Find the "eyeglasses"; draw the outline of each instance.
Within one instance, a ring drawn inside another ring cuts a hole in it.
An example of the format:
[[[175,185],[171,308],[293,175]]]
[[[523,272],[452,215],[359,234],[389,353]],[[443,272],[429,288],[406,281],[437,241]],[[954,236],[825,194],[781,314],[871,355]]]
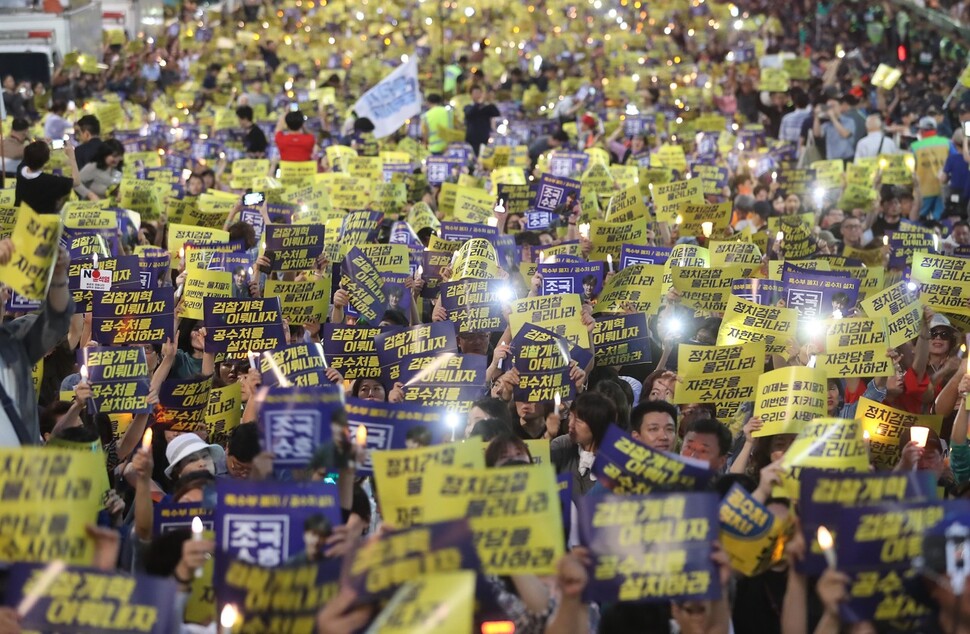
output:
[[[952,338],[952,334],[948,331],[944,329],[935,329],[930,332],[930,339],[941,339],[948,340]]]

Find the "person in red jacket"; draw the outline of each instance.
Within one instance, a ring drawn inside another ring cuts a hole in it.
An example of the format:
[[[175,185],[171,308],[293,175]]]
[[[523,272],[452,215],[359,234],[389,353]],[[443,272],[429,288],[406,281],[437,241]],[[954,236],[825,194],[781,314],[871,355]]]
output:
[[[315,137],[304,130],[306,118],[302,112],[296,111],[290,111],[278,121],[275,134],[275,142],[279,151],[281,161],[311,161],[315,148]]]

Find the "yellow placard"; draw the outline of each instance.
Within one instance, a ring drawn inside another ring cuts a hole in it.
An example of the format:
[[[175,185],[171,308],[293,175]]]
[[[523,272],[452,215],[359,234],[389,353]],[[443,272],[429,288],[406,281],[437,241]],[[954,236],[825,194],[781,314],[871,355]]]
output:
[[[864,430],[869,432],[871,462],[879,469],[892,469],[898,460],[900,451],[900,438],[905,430],[913,426],[928,427],[938,434],[942,424],[942,415],[918,415],[905,411],[896,409],[864,397],[859,399],[855,417],[861,421]]]
[[[700,206],[705,204],[703,193],[703,185],[700,178],[694,178],[683,181],[679,181],[660,185],[655,185],[652,189],[654,204],[654,212],[659,222],[675,223],[677,218],[681,213],[684,206],[690,204]]]
[[[752,435],[756,437],[768,436],[786,433],[799,433],[806,424],[816,418],[823,417],[827,414],[827,381],[825,372],[819,369],[799,366],[790,366],[763,374],[759,379],[755,404],[754,415],[762,419],[763,427]]]
[[[733,295],[728,300],[721,326],[718,332],[717,345],[726,345],[747,342],[764,342],[768,354],[784,354],[789,340],[795,337],[798,320],[798,312],[792,309],[770,306],[763,306]]]
[[[95,543],[87,536],[86,527],[95,524],[105,490],[98,485],[106,466],[102,457],[92,452],[27,446],[0,449],[0,456],[6,466],[1,479],[4,495],[0,503],[0,520],[6,528],[0,534],[0,560],[6,563],[21,562],[49,563],[54,557],[70,564],[91,565],[95,551]],[[42,529],[54,525],[58,526],[57,532]]]
[[[900,282],[879,293],[860,301],[860,305],[867,315],[873,318],[885,320],[888,339],[888,347],[896,348],[918,336],[922,323],[923,305],[917,293],[909,290],[904,282]]]
[[[180,312],[181,317],[200,320],[204,318],[203,307],[203,297],[219,297],[230,298],[232,294],[232,273],[227,271],[209,270],[198,268],[188,269]]]
[[[966,315],[970,315],[970,287],[967,283],[970,278],[970,259],[958,257],[930,254],[923,252],[913,253],[911,273],[911,280],[920,283],[919,297],[922,302],[937,311]]]
[[[58,254],[58,244],[62,230],[59,216],[51,214],[37,214],[24,203],[18,209],[16,222],[10,237],[14,245],[14,251],[9,263],[0,266],[0,280],[18,294],[33,300],[42,300],[46,297],[49,283]]]
[[[408,485],[411,480],[424,474],[431,465],[439,464],[448,466],[455,465],[468,468],[484,468],[484,454],[475,440],[466,442],[399,450],[387,450],[374,452],[371,457],[376,485],[381,493],[382,518],[389,528],[400,529],[427,522],[421,499],[408,493]]]
[[[782,470],[781,484],[774,489],[772,496],[791,498],[796,501],[799,497],[799,476],[802,468],[811,468],[832,471],[850,471],[859,472],[868,470],[869,461],[863,439],[863,427],[858,420],[851,420],[832,418],[816,418],[804,426],[785,454],[781,464]]]
[[[487,574],[551,574],[564,549],[562,530],[548,530],[548,526],[559,526],[562,521],[557,484],[552,465],[507,466],[500,469],[469,469],[460,467],[435,465],[425,472],[420,497],[424,504],[424,516],[427,523],[467,518],[472,529],[483,570]],[[521,541],[510,540],[515,533]]]
[[[654,314],[659,310],[664,276],[664,269],[662,265],[643,264],[628,266],[612,277],[605,285],[593,310],[594,314],[605,313],[621,313],[628,306],[639,312],[643,312],[649,315]]]
[[[430,631],[447,632],[472,632],[475,603],[476,572],[468,570],[459,570],[424,575],[401,586],[367,631],[385,634],[423,634]]]
[[[589,332],[581,321],[582,303],[578,294],[551,295],[519,299],[512,302],[509,322],[513,339],[526,324],[532,324],[550,331],[568,340],[572,346],[578,345],[586,349],[590,348]]]

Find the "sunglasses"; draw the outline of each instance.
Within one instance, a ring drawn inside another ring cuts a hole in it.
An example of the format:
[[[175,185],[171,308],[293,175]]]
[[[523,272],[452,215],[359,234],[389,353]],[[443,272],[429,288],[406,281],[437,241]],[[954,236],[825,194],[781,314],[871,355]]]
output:
[[[930,339],[939,339],[950,340],[954,337],[948,330],[942,329],[938,329],[930,331]]]

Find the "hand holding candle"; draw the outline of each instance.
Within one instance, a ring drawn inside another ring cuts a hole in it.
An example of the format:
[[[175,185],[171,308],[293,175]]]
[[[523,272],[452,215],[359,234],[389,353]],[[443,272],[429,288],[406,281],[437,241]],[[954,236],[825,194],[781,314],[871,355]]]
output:
[[[151,451],[153,440],[153,430],[149,426],[145,431],[143,436],[141,448],[145,451]]]

